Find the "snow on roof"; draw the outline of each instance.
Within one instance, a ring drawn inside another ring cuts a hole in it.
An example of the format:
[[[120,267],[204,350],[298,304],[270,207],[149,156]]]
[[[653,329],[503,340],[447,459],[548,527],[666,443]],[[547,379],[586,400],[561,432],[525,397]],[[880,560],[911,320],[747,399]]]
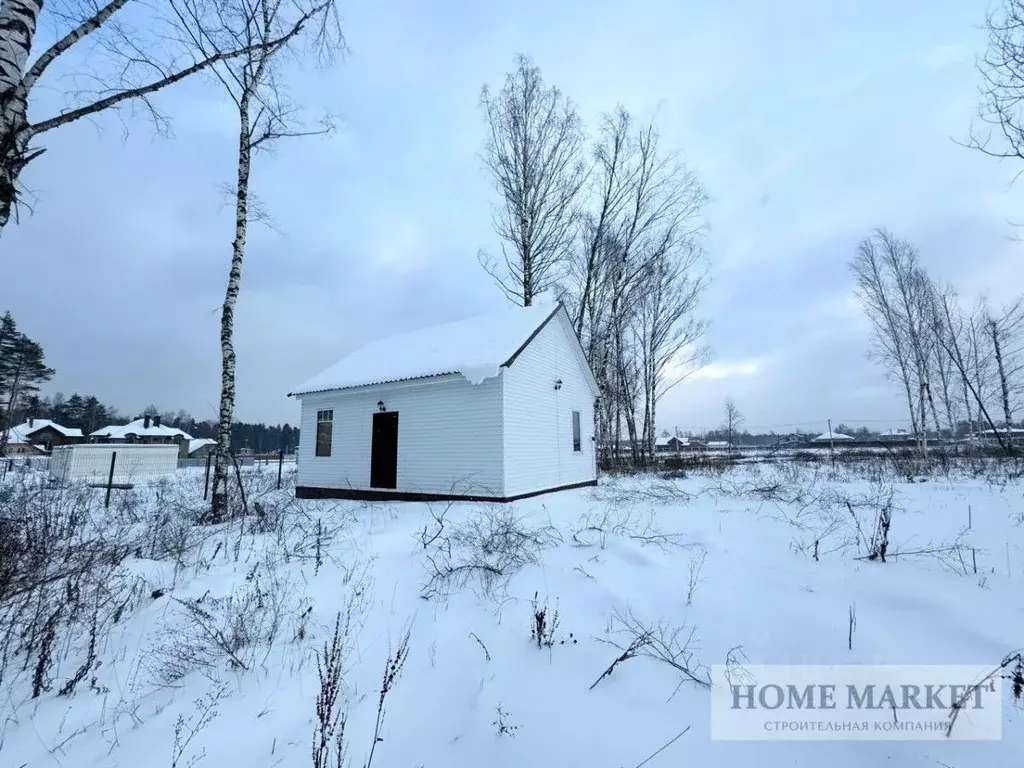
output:
[[[215,445],[217,441],[208,438],[189,439],[188,453],[191,454],[200,449],[208,445]]]
[[[880,433],[880,437],[908,437],[909,435],[908,430],[896,428],[887,430]]]
[[[29,435],[44,428],[49,427],[66,437],[83,437],[82,430],[77,428],[69,428],[48,419],[33,419],[30,426],[29,422],[24,423],[18,427],[27,435]]]
[[[812,442],[827,442],[831,440],[834,441],[853,440],[854,438],[848,435],[836,432],[830,433],[824,433],[814,438]]]
[[[28,435],[24,432],[21,426],[15,426],[5,431],[7,438],[7,444],[11,445],[24,444],[29,443]],[[1,431],[0,434],[4,434]]]
[[[154,426],[150,420],[150,427],[145,427],[145,418],[139,418],[126,425],[110,426],[95,431],[89,436],[98,437],[105,437],[114,439],[123,438],[129,433],[140,437],[173,437],[180,436],[191,441],[191,436],[182,430],[164,425]]]
[[[474,385],[498,375],[500,369],[560,307],[548,304],[525,307],[515,307],[369,342],[355,350],[339,362],[310,379],[291,393],[295,395],[450,374],[461,374]]]

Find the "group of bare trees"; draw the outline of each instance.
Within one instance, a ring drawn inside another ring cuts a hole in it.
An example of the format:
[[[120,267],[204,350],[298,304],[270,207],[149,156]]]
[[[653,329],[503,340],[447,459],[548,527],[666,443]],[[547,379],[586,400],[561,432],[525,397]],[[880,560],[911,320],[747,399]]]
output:
[[[596,135],[588,138],[574,106],[558,89],[546,85],[537,66],[522,56],[497,95],[484,88],[482,104],[489,132],[483,156],[501,200],[495,211],[495,229],[502,242],[501,260],[481,252],[481,262],[509,299],[528,307],[539,294],[552,290],[566,306],[602,390],[597,417],[599,443],[604,460],[612,465],[626,459],[640,465],[654,456],[657,404],[666,392],[702,364],[708,353],[701,344],[708,324],[696,314],[697,303],[708,281],[702,249],[704,190],[676,152],[665,150],[654,122],[640,124],[622,107],[603,117]]]
[[[1024,389],[1024,296],[997,310],[982,298],[967,310],[952,287],[938,285],[926,271],[914,246],[883,229],[862,241],[850,265],[857,281],[857,296],[873,328],[871,355],[900,387],[905,397],[910,424],[921,450],[927,449],[928,435],[975,436],[982,432],[991,434],[1002,449],[1013,452],[1012,427]]]
[[[159,91],[200,72],[212,76],[236,108],[238,117],[237,172],[232,192],[235,202],[234,234],[220,331],[222,370],[217,457],[210,518],[219,521],[227,507],[229,452],[235,397],[234,310],[238,295],[249,221],[266,214],[252,203],[249,189],[253,154],[280,138],[326,132],[328,125],[304,131],[297,106],[290,101],[283,66],[286,54],[300,52],[323,63],[344,48],[333,0],[160,0],[144,4],[136,0],[63,4],[49,11],[50,21],[60,29],[54,42],[33,59],[44,0],[4,0],[0,6],[0,232],[8,224],[23,196],[22,174],[27,165],[46,149],[36,144],[44,133],[125,104],[142,105],[162,130],[168,121],[150,98]],[[57,114],[34,122],[29,117],[43,76],[65,62],[69,62],[51,84],[72,83],[66,95],[71,105]],[[74,84],[93,83],[88,90]]]
[[[1024,295],[996,309],[981,297],[967,308],[953,287],[939,285],[928,275],[914,246],[880,229],[861,243],[851,266],[857,280],[857,295],[874,328],[872,354],[904,392],[911,426],[921,448],[926,450],[928,433],[956,436],[989,434],[1006,453],[1014,453],[1013,423],[1024,389]],[[985,16],[989,47],[977,64],[981,75],[979,118],[987,131],[972,130],[967,146],[999,158],[1024,159],[1024,0],[1003,0]]]

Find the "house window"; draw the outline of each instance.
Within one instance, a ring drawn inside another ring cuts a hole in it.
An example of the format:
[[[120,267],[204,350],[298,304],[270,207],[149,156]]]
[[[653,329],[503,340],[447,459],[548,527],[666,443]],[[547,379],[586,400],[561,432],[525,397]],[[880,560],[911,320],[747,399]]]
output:
[[[572,411],[573,448],[573,452],[581,452],[581,436],[580,413],[579,411]]]
[[[333,410],[319,410],[317,414],[316,439],[315,455],[318,457],[327,457],[331,456],[331,450],[333,430]]]

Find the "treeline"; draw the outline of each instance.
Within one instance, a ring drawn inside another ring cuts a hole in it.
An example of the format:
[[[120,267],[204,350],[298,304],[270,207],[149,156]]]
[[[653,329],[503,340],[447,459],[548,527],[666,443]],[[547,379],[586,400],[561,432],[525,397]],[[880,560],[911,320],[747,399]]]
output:
[[[31,417],[50,419],[64,426],[81,429],[85,436],[105,426],[126,424],[137,418],[159,416],[161,424],[183,430],[194,438],[217,438],[217,423],[212,420],[198,420],[185,410],[162,411],[154,405],[147,406],[140,415],[124,416],[116,408],[103,404],[94,396],[74,393],[68,397],[59,392],[51,397],[31,396],[23,400],[14,423],[21,423]],[[259,454],[281,451],[290,452],[298,449],[299,429],[288,424],[276,424],[235,422],[232,427],[232,450],[249,449]]]
[[[1012,424],[1024,387],[1024,295],[996,308],[982,297],[966,303],[953,286],[940,284],[928,273],[915,246],[883,229],[862,241],[850,265],[857,281],[856,294],[873,328],[871,356],[899,386],[904,397],[912,433],[919,436],[922,448],[927,433],[958,435],[966,427],[969,434],[991,433],[1006,452],[1013,452]]]
[[[24,423],[31,418],[51,420],[67,427],[80,429],[85,436],[109,425],[122,425],[142,416],[159,416],[162,424],[181,429],[196,438],[216,438],[217,424],[211,420],[196,420],[186,410],[162,411],[152,404],[139,415],[125,415],[113,406],[105,404],[96,395],[75,393],[67,397],[59,391],[52,396],[39,396],[40,385],[53,378],[54,370],[46,365],[42,346],[20,331],[10,312],[6,312],[0,319],[0,455],[4,452],[8,427]],[[258,453],[297,450],[300,430],[287,424],[269,425],[262,423],[235,422],[232,427],[232,451],[248,449]]]

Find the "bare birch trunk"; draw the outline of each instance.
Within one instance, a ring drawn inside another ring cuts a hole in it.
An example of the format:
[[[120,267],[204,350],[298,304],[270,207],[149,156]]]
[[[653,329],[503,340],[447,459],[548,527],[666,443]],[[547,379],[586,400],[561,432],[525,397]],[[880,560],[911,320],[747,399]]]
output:
[[[993,349],[999,383],[1001,403],[1004,416],[1007,444],[1012,449],[1012,411],[1010,403],[1010,391],[1004,361],[999,327],[994,320],[989,320],[988,327]]]
[[[239,104],[240,122],[238,152],[235,236],[232,247],[233,251],[221,321],[222,382],[212,495],[211,518],[213,523],[222,522],[227,512],[227,500],[231,453],[231,432],[235,402],[235,352],[233,346],[233,329],[234,311],[238,296],[246,241],[248,217],[248,190],[251,162],[252,140],[249,116],[249,94],[244,94]]]
[[[23,79],[38,20],[43,4],[42,0],[4,0],[0,13],[0,231],[9,222],[16,193],[17,177],[26,162],[25,157],[28,141],[27,103],[28,91]]]

